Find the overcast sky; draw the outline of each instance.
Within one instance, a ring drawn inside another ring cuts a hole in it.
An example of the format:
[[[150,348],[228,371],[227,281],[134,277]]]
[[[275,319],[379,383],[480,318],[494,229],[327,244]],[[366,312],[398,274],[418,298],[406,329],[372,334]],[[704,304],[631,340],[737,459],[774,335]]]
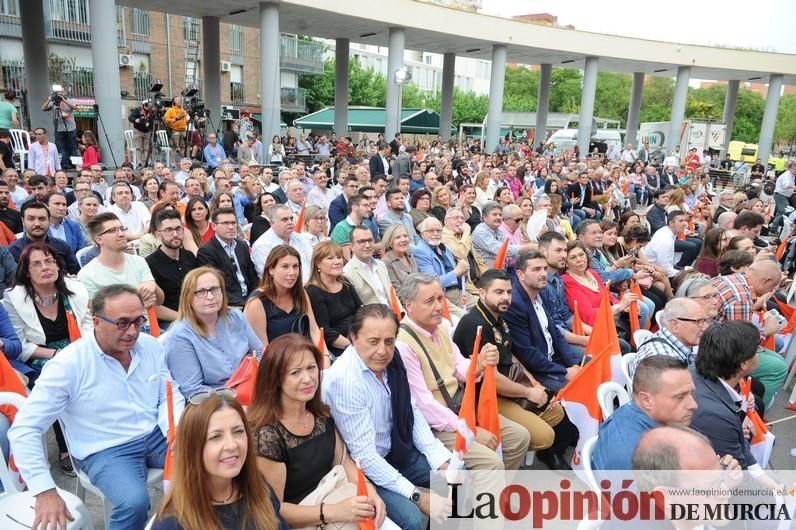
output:
[[[482,0],[484,13],[507,17],[520,14],[547,13],[558,17],[558,24],[571,25],[580,30],[692,44],[715,45],[796,54],[796,0],[729,0],[717,1],[671,0],[656,2],[637,0]]]

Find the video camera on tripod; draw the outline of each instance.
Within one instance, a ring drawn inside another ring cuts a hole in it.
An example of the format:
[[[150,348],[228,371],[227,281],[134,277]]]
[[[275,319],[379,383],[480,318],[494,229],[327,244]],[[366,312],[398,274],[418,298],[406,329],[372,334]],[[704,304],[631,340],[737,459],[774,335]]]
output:
[[[171,107],[173,100],[165,98],[164,94],[161,91],[163,85],[159,82],[155,82],[149,90],[149,95],[148,102],[154,109],[157,118],[162,118],[164,112],[166,107]]]
[[[183,100],[183,107],[186,111],[191,119],[193,120],[197,118],[205,118],[209,116],[209,111],[206,109],[204,101],[199,96],[199,89],[192,85],[188,85],[181,93]]]
[[[63,91],[63,86],[55,84],[51,87],[52,91],[49,97],[54,107],[59,107],[64,100],[63,96],[61,94]]]

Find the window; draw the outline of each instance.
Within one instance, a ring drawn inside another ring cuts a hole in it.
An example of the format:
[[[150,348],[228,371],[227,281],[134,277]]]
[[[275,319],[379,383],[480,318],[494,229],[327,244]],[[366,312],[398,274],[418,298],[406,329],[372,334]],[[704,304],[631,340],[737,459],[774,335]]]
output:
[[[83,24],[90,24],[88,4],[88,0],[49,0],[49,11],[51,20],[55,21],[76,23]]]
[[[0,0],[0,15],[19,17],[20,16],[19,5],[18,0]]]
[[[148,10],[136,8],[131,8],[131,34],[150,36],[149,14]]]
[[[242,52],[243,46],[243,33],[241,27],[237,25],[230,25],[230,35],[229,39],[230,43],[230,51],[239,56]]]
[[[199,22],[197,18],[193,17],[184,17],[184,40],[186,41],[199,42]]]

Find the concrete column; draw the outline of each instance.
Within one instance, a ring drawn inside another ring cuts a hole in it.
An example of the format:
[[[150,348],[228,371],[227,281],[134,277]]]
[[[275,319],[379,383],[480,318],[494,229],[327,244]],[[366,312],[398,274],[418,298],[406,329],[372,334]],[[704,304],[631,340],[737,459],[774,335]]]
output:
[[[221,127],[221,101],[220,46],[220,26],[219,17],[205,15],[202,19],[202,36],[203,54],[202,59],[203,77],[202,96],[205,102],[206,109],[210,112],[210,119],[216,127]]]
[[[504,45],[493,45],[492,50],[492,57],[487,124],[485,147],[487,153],[493,153],[499,143],[500,131],[502,119],[502,112],[504,91],[505,71],[507,52],[507,47]]]
[[[631,143],[634,148],[638,146],[637,138],[639,123],[639,119],[645,75],[643,72],[637,72],[633,74],[633,78],[627,123],[626,128],[625,143]]]
[[[53,138],[53,123],[49,114],[40,111],[41,105],[50,93],[50,84],[48,72],[48,45],[45,34],[45,26],[43,2],[39,1],[24,1],[19,2],[21,21],[23,56],[25,68],[25,85],[27,89],[28,111],[32,128],[43,127],[49,131],[49,137]]]
[[[95,91],[95,98],[101,118],[98,128],[98,136],[103,164],[109,167],[124,163],[123,112],[120,90],[120,76],[118,64],[118,48],[114,45],[108,45],[117,42],[116,19],[116,6],[114,1],[102,0],[90,0],[91,20],[93,72]]]
[[[389,28],[388,45],[388,65],[386,79],[386,112],[385,133],[384,137],[386,142],[392,141],[396,132],[400,132],[401,100],[401,96],[402,86],[395,83],[394,79],[394,75],[397,70],[403,67],[404,63],[405,32],[404,28],[396,27]]]
[[[279,58],[280,48],[279,2],[260,2],[259,8],[260,20],[260,83],[262,126],[262,137],[269,143],[274,134],[280,134],[281,86]]]
[[[761,127],[758,146],[758,158],[760,158],[763,164],[767,164],[770,155],[772,151],[772,144],[778,109],[780,99],[783,85],[783,74],[770,74],[766,103],[763,117]]]
[[[676,83],[674,92],[669,134],[664,147],[673,148],[679,145],[680,139],[680,134],[685,113],[687,98],[688,83],[690,78],[691,68],[686,66],[679,66],[677,72]],[[685,155],[683,147],[688,147],[683,145],[680,150],[681,156]]]
[[[540,77],[538,90],[536,114],[536,119],[532,149],[536,148],[540,142],[546,141],[547,133],[546,128],[548,116],[549,100],[551,80],[552,68],[552,64],[540,64]]]
[[[454,94],[455,66],[456,57],[455,53],[449,52],[444,54],[443,59],[441,98],[440,127],[439,133],[444,141],[449,141],[451,136],[452,114],[453,98]]]
[[[727,84],[727,89],[723,112],[723,120],[726,124],[726,133],[723,147],[725,154],[728,148],[728,145],[731,140],[735,112],[740,81],[738,80],[729,80]]]
[[[349,84],[349,56],[350,40],[346,38],[336,38],[335,65],[335,107],[334,130],[339,138],[346,135],[348,131],[348,106]]]
[[[588,156],[588,150],[591,137],[595,98],[599,61],[598,57],[585,57],[583,85],[579,119],[578,138],[579,157],[583,157]]]

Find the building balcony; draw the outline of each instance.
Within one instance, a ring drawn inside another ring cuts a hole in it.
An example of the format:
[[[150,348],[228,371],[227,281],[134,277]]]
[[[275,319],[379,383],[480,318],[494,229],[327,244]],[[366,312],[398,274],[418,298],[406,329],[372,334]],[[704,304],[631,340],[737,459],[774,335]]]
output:
[[[306,100],[305,89],[301,88],[283,87],[281,89],[281,110],[284,112],[291,112],[306,113]]]
[[[321,75],[324,70],[324,63],[323,56],[324,46],[322,43],[313,41],[305,41],[293,36],[285,35],[280,35],[280,69],[287,70],[303,73]]]

